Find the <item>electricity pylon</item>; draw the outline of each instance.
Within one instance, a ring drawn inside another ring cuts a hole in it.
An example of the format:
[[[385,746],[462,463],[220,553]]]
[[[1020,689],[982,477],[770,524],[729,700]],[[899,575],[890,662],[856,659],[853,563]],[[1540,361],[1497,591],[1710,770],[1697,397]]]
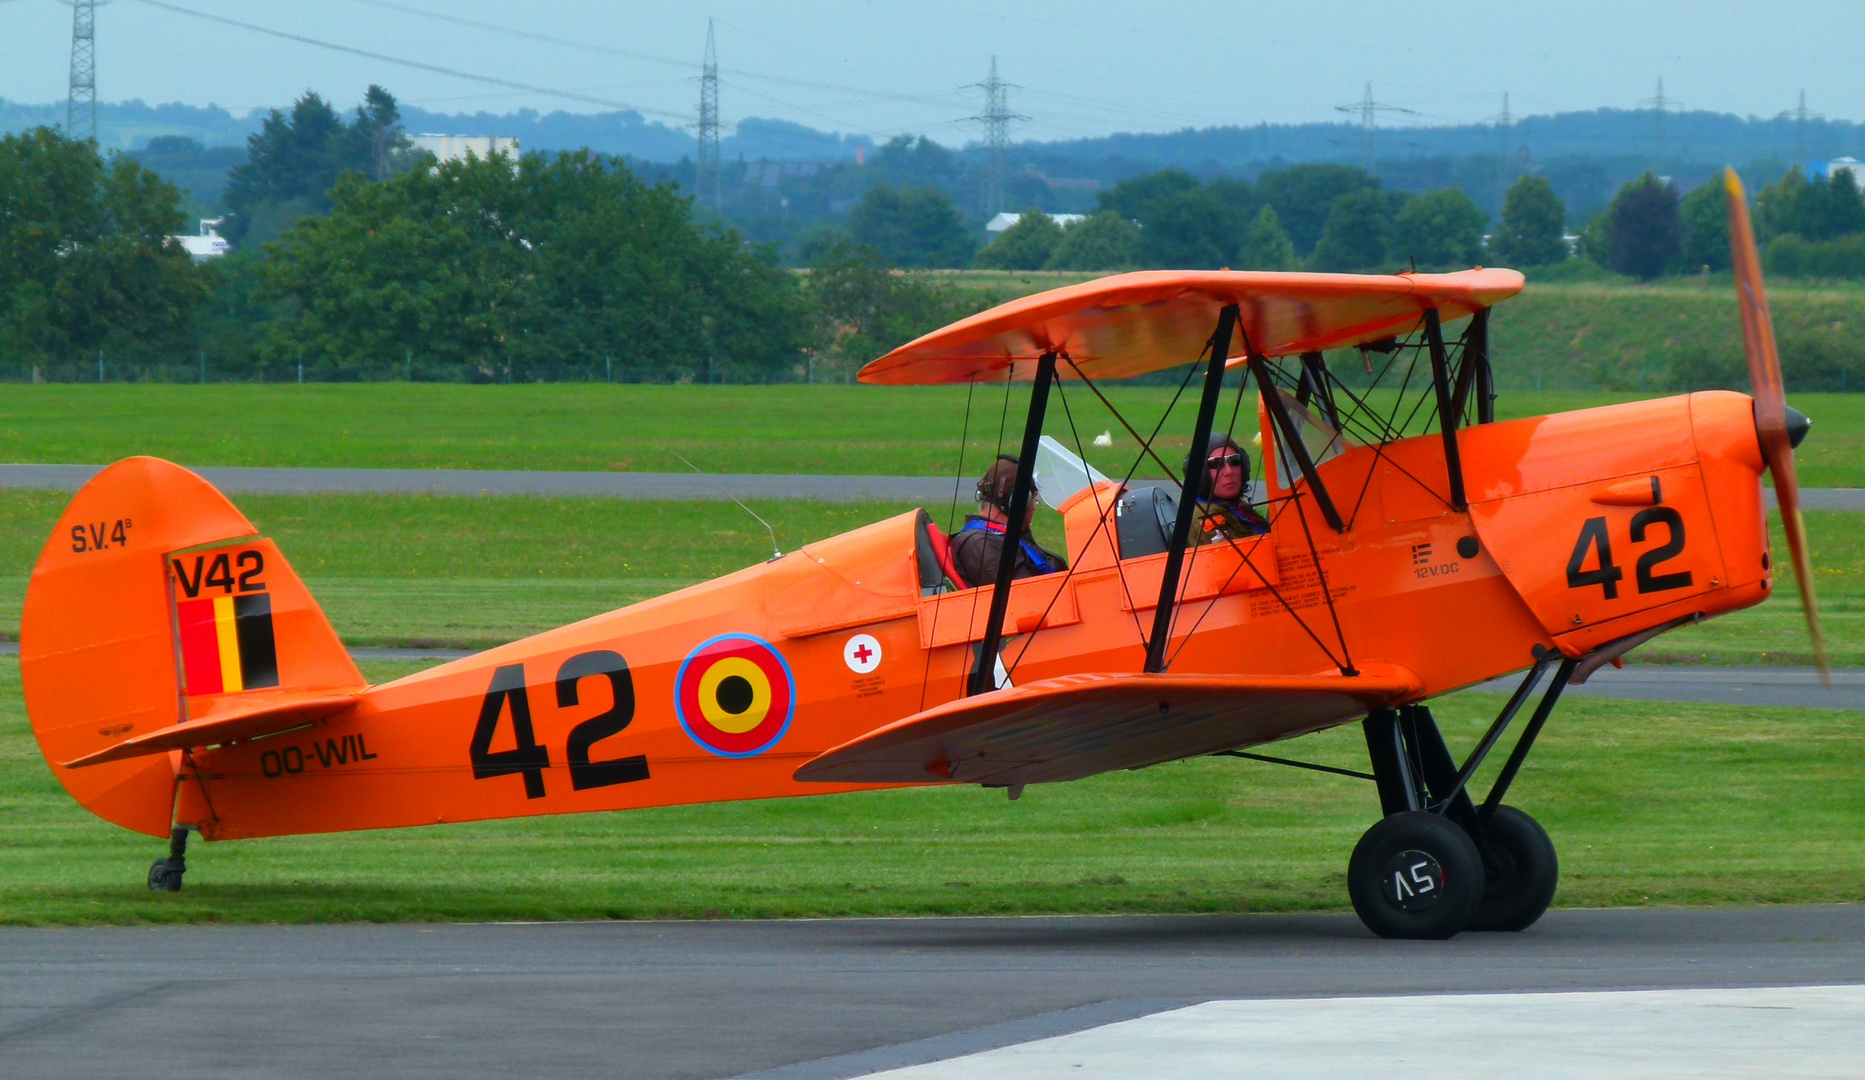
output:
[[[695,188],[700,199],[718,207],[722,204],[722,187],[719,125],[718,80],[713,24],[709,18],[701,82]]]
[[[986,172],[982,207],[987,218],[1004,211],[1007,178],[1007,154],[1009,147],[1009,125],[1011,121],[1029,119],[1009,111],[1007,100],[1009,85],[1000,80],[995,56],[993,56],[987,81],[976,86],[985,91],[986,100],[984,112],[972,118],[983,125]]]
[[[1374,100],[1370,82],[1367,82],[1362,102],[1346,105],[1336,106],[1336,111],[1359,116],[1361,128],[1360,167],[1370,174],[1375,173],[1375,161],[1377,122],[1378,115],[1382,113],[1417,115],[1416,110],[1380,103]]]
[[[74,19],[70,60],[66,132],[69,137],[95,142],[97,138],[97,117],[95,71],[95,0],[73,0]]]
[[[1665,151],[1666,141],[1665,116],[1668,111],[1682,109],[1683,102],[1665,95],[1661,76],[1657,81],[1656,95],[1642,100],[1637,103],[1640,108],[1649,107],[1653,109],[1654,162],[1661,167]]]
[[[1776,119],[1793,119],[1795,128],[1795,141],[1794,160],[1796,164],[1803,166],[1807,164],[1811,155],[1807,131],[1810,121],[1824,120],[1823,114],[1807,109],[1805,90],[1799,92],[1798,108],[1778,114]]]

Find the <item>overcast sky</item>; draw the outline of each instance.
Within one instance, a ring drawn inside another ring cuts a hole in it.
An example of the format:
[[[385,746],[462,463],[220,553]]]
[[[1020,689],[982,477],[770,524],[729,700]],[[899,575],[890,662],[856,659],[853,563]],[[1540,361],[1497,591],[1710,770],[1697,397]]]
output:
[[[285,104],[309,87],[347,106],[370,81],[382,83],[404,101],[436,111],[603,110],[626,105],[667,123],[689,122],[697,106],[697,72],[709,15],[716,19],[724,121],[760,115],[879,137],[923,132],[952,145],[976,137],[982,82],[993,54],[1012,89],[1013,137],[1050,139],[1197,126],[1340,119],[1336,106],[1359,101],[1369,80],[1376,98],[1414,114],[1388,113],[1381,123],[1462,123],[1493,117],[1508,90],[1514,114],[1631,106],[1654,95],[1657,80],[1687,107],[1765,116],[1790,109],[1804,87],[1809,107],[1835,118],[1865,118],[1865,3],[1822,0],[1544,0],[1538,3],[1456,3],[1331,0],[1268,4],[1094,0],[824,0],[801,4],[717,0],[692,5],[583,0],[174,0],[111,0],[97,15],[98,98],[221,105],[236,111]],[[63,99],[67,84],[72,8],[55,0],[0,0],[0,97],[31,104]],[[180,8],[456,72],[427,71],[200,19]],[[424,17],[409,8],[519,31],[507,33]],[[526,85],[533,90],[474,81],[466,74]]]

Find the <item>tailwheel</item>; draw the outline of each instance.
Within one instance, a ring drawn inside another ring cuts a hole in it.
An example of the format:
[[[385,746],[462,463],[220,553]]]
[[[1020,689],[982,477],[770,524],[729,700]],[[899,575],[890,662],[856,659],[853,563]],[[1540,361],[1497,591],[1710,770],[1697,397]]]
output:
[[[1484,897],[1484,862],[1475,843],[1463,829],[1438,814],[1422,811],[1406,811],[1390,815],[1370,828],[1356,846],[1349,863],[1348,888],[1356,912],[1368,928],[1381,937],[1408,939],[1446,939],[1469,926]]]
[[[169,858],[156,860],[151,866],[147,879],[149,889],[157,891],[180,892],[182,887],[182,879],[186,869],[186,848],[189,829],[185,827],[177,827],[171,831]]]
[[[1484,821],[1478,846],[1485,877],[1482,899],[1468,929],[1496,931],[1521,931],[1536,922],[1547,909],[1556,891],[1559,876],[1558,861],[1554,845],[1543,828],[1529,815],[1510,806],[1499,806]]]
[[[152,863],[148,876],[148,887],[154,891],[180,891],[181,886],[182,870],[171,869],[170,859],[158,859]]]

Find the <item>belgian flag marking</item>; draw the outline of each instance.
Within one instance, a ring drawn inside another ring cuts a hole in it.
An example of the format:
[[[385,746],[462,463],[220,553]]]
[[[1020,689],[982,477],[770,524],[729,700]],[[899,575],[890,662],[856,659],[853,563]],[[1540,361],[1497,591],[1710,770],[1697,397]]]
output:
[[[176,608],[187,694],[192,697],[280,686],[270,594],[265,591],[241,594],[177,601]]]

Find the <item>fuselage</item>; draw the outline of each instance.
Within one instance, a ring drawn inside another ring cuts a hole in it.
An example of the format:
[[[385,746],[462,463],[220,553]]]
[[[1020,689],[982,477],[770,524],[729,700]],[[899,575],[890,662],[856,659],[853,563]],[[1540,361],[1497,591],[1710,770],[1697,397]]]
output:
[[[310,728],[194,753],[200,784],[182,784],[179,815],[216,839],[848,791],[857,786],[796,782],[796,767],[826,750],[965,693],[992,590],[928,591],[919,514],[910,513],[815,543],[765,564],[371,688],[353,708]],[[1302,491],[1270,471],[1271,533],[1247,541],[1194,548],[1188,555],[1168,656],[1172,673],[1309,674],[1373,665],[1400,666],[1415,675],[1424,699],[1529,666],[1537,645],[1574,656],[1686,618],[1711,617],[1765,600],[1772,584],[1751,400],[1736,393],[1704,393],[1466,428],[1458,434],[1468,509],[1450,505],[1445,450],[1437,434],[1346,450],[1317,470],[1348,525],[1333,531]],[[1083,491],[1063,507],[1072,570],[1012,584],[1002,662],[1016,684],[1074,673],[1140,671],[1166,555],[1122,559],[1112,518],[1118,489],[1110,483]],[[1239,747],[1302,733],[1239,723]]]

